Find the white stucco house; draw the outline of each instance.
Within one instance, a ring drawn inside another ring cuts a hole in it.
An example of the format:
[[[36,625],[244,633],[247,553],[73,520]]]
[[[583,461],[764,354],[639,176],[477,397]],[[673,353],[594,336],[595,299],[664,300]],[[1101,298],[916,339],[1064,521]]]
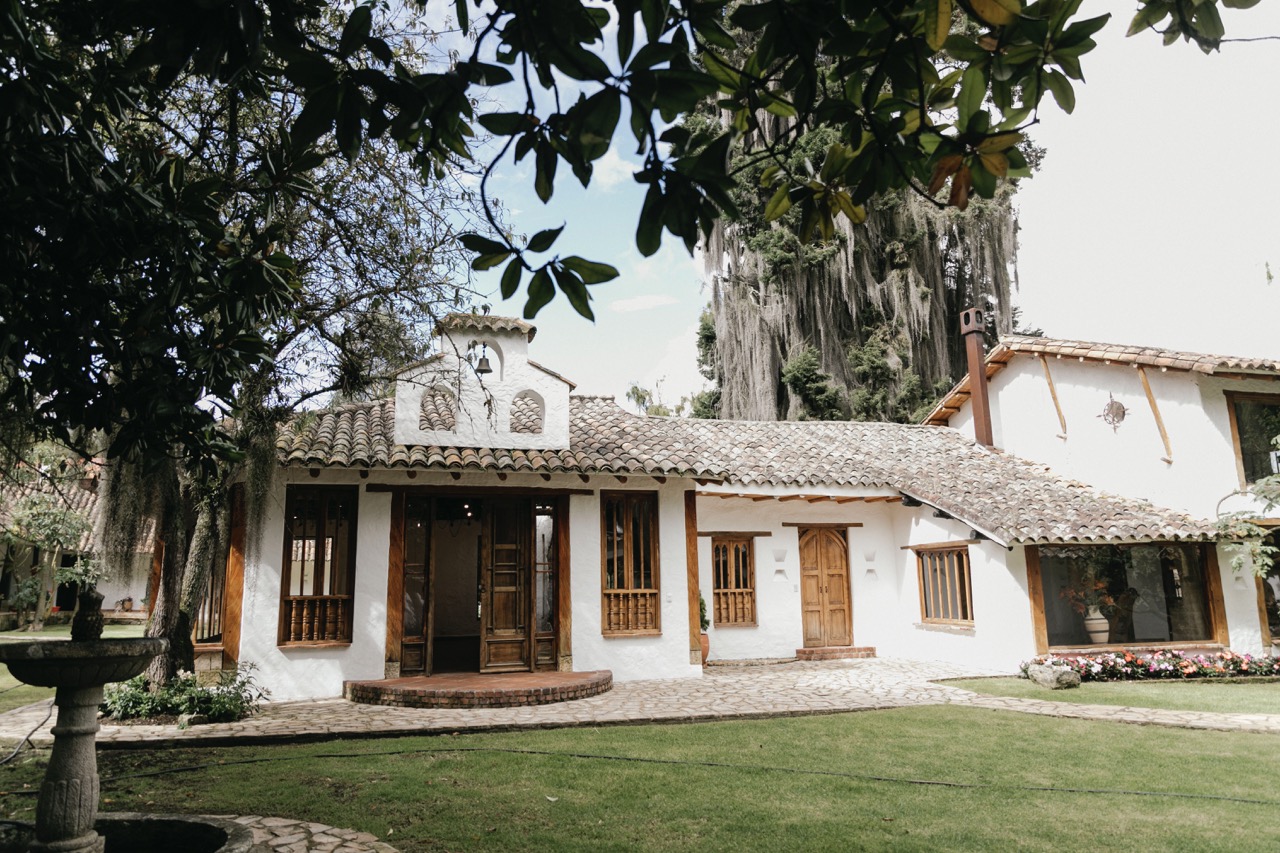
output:
[[[1243,361],[1228,377],[1175,366],[1146,380],[1165,420],[1163,430],[1149,435],[1138,369],[1125,364],[1055,368],[1051,394],[1029,338],[1002,345],[988,359],[995,440],[976,441],[971,430],[974,391],[962,382],[924,425],[714,421],[633,416],[607,398],[574,396],[572,383],[528,358],[534,327],[509,318],[453,314],[439,324],[439,355],[404,370],[391,398],[304,415],[283,430],[277,443],[281,465],[258,547],[246,548],[243,523],[234,526],[218,643],[203,646],[226,666],[252,661],[277,698],[337,696],[347,684],[461,671],[479,673],[611,671],[613,679],[701,677],[699,599],[707,603],[711,661],[886,655],[961,661],[1009,670],[1038,652],[1128,646],[1262,650],[1270,643],[1259,585],[1233,577],[1209,519],[1220,494],[1237,487],[1232,433],[1225,393],[1252,394],[1280,375],[1280,364]],[[1105,585],[1114,610],[1101,634],[1086,631],[1073,597],[1085,579]],[[1094,417],[1111,394],[1129,409],[1116,429]],[[1219,460],[1228,470],[1209,485],[1195,485]]]

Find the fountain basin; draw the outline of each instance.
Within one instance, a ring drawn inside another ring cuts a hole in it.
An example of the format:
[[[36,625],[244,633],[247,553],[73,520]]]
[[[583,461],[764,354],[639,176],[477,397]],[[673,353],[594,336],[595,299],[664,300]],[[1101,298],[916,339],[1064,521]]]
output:
[[[252,830],[231,820],[198,816],[128,813],[100,814],[94,828],[105,841],[105,853],[168,853],[178,850],[188,853],[251,853],[256,850]],[[35,826],[13,822],[0,828],[0,853],[27,853],[35,842]]]
[[[151,660],[165,648],[167,640],[155,638],[134,638],[79,642],[33,641],[0,644],[0,663],[7,664],[13,676],[21,682],[34,686],[83,688],[127,680],[143,672]]]

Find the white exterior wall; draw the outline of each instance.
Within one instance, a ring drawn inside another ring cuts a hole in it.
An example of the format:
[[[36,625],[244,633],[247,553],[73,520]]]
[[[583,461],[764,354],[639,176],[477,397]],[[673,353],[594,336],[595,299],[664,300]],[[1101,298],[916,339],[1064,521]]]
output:
[[[1019,354],[993,377],[990,385],[995,446],[1019,457],[1049,464],[1056,473],[1108,491],[1147,500],[1158,506],[1184,511],[1198,518],[1212,519],[1221,510],[1262,510],[1261,506],[1232,493],[1241,488],[1226,392],[1279,394],[1280,387],[1268,380],[1229,380],[1193,372],[1145,368],[1148,379],[1169,438],[1172,454],[1168,458],[1137,368],[1051,357],[1047,361],[1068,428],[1064,439],[1039,358]],[[1256,585],[1251,577],[1232,572],[1230,550],[1218,545],[1219,572],[1231,648],[1242,653],[1263,653]],[[1128,409],[1124,421],[1114,430],[1098,416],[1112,396]],[[972,403],[968,400],[949,422],[952,427],[972,436]]]
[[[355,582],[353,592],[353,636],[350,646],[282,646],[277,645],[281,598],[285,495],[285,484],[364,485],[354,471],[328,471],[322,479],[312,479],[305,470],[278,471],[256,554],[249,547],[245,569],[240,656],[240,663],[253,663],[258,669],[258,682],[268,687],[274,700],[335,697],[341,695],[343,681],[383,678],[386,631],[387,570],[390,539],[390,493],[369,493],[360,487],[357,514]]]
[[[683,496],[687,483],[672,478],[663,486],[648,478],[634,477],[624,486],[611,477],[593,476],[587,486],[576,476],[560,475],[548,482],[535,475],[511,475],[505,483],[483,473],[466,473],[456,482],[446,473],[421,473],[410,483],[403,472],[374,472],[364,481],[353,471],[329,470],[317,480],[301,469],[278,473],[257,554],[246,561],[240,661],[258,666],[260,683],[269,687],[274,700],[341,696],[343,681],[384,678],[391,493],[366,491],[362,486],[375,483],[444,487],[457,490],[474,487],[546,488],[549,493],[567,489],[642,490],[659,492],[659,542],[662,635],[654,637],[605,638],[601,634],[601,580],[600,505],[598,495],[572,495],[570,501],[572,617],[572,647],[574,671],[609,669],[617,680],[701,676],[701,666],[689,664],[688,605]],[[353,631],[351,646],[281,646],[277,645],[282,571],[285,487],[291,483],[303,485],[359,485]]]
[[[799,528],[782,524],[846,522],[863,526],[848,529],[853,646],[875,646],[878,656],[952,661],[1010,672],[1035,653],[1033,624],[1027,594],[1025,561],[1020,547],[1010,551],[988,540],[969,546],[975,621],[973,628],[927,625],[922,622],[915,554],[902,545],[962,541],[970,537],[970,529],[960,522],[933,518],[930,507],[906,508],[897,503],[771,502],[703,497],[698,503],[700,531],[770,531],[770,536],[755,538],[757,627],[713,626],[709,630],[711,660],[730,660],[791,657],[803,646],[798,544]],[[713,588],[710,536],[699,537],[700,585],[710,613]],[[777,562],[775,550],[786,551]]]
[[[645,478],[629,478],[627,485],[606,482],[613,478],[592,476],[590,489],[658,491],[659,554],[661,636],[603,636],[602,631],[601,595],[602,575],[601,513],[599,495],[573,495],[570,499],[571,563],[571,593],[574,606],[572,622],[573,667],[575,671],[611,670],[616,681],[641,679],[701,677],[701,663],[690,663],[689,618],[684,493],[693,484],[673,478],[661,486]]]
[[[1146,368],[1147,376],[1170,441],[1172,462],[1165,462],[1165,448],[1136,368],[1049,357],[1048,364],[1068,428],[1064,439],[1039,359],[1021,354],[993,376],[990,384],[994,442],[999,448],[1019,457],[1049,464],[1057,474],[1079,480],[1106,491],[1149,500],[1159,506],[1183,510],[1199,518],[1213,518],[1219,501],[1241,487],[1225,391],[1279,394],[1280,388],[1274,382],[1225,380],[1198,373]],[[1099,417],[1111,396],[1127,408],[1126,419],[1114,430]],[[972,406],[969,400],[950,420],[950,426],[972,437]],[[1237,499],[1223,508],[1244,509],[1247,504]]]

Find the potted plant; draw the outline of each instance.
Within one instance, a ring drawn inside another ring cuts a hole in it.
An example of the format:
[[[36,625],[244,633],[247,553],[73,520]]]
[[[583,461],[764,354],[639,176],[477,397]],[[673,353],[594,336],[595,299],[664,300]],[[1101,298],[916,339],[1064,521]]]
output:
[[[709,655],[709,637],[707,630],[710,625],[710,621],[707,615],[707,610],[705,600],[700,594],[699,599],[700,617],[701,635],[700,633],[701,656],[701,661],[704,666],[707,662]]]
[[[1093,643],[1103,643],[1108,640],[1110,629],[1109,617],[1116,611],[1117,605],[1115,597],[1110,593],[1108,579],[1102,575],[1096,562],[1090,562],[1074,581],[1064,586],[1060,595],[1068,601],[1076,612],[1082,615],[1085,629]]]

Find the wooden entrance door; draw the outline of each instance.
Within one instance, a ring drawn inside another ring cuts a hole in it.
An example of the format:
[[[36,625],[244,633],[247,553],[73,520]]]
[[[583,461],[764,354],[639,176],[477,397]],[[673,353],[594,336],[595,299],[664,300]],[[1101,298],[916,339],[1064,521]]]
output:
[[[531,515],[530,501],[525,500],[487,501],[482,543],[481,590],[481,634],[480,672],[530,671],[530,609],[529,583],[532,576]]]
[[[799,539],[804,648],[852,645],[851,614],[846,531],[830,528],[801,528]]]

